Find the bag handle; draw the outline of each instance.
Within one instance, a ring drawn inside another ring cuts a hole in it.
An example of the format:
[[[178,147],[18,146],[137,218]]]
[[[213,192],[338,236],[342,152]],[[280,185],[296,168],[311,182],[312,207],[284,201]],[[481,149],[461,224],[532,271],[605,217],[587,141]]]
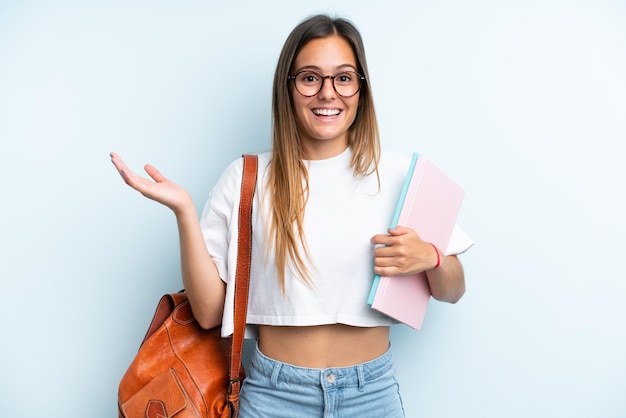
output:
[[[241,365],[247,312],[252,243],[252,209],[257,177],[258,158],[256,155],[244,154],[243,172],[239,210],[237,260],[236,266],[235,283],[234,329],[231,346],[231,352],[228,395],[228,400],[231,406],[231,416],[236,418],[238,411],[238,404],[241,381],[239,374]]]

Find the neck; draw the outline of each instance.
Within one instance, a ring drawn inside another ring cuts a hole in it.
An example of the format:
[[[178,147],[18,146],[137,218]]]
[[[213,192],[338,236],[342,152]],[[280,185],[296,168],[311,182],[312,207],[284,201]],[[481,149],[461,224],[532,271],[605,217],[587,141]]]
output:
[[[317,142],[313,144],[309,143],[304,143],[303,146],[305,158],[307,160],[322,160],[331,158],[339,155],[345,151],[348,147],[347,140],[342,141],[331,141]]]

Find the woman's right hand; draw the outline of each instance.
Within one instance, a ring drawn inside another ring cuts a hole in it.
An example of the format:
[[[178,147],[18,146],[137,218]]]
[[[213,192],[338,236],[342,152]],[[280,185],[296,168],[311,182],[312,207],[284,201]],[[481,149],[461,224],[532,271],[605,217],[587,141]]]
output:
[[[110,155],[112,162],[125,182],[128,185],[139,192],[146,197],[164,205],[170,208],[177,214],[193,206],[193,202],[189,193],[182,187],[164,177],[155,167],[148,164],[144,166],[145,171],[152,178],[150,179],[141,177],[130,170],[118,154],[112,152]]]

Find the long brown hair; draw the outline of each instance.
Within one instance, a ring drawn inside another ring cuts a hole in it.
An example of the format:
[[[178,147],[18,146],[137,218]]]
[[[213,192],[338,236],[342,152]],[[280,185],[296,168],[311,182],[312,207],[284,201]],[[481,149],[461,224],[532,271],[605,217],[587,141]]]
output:
[[[274,248],[279,282],[284,292],[286,267],[292,269],[302,280],[311,285],[310,273],[304,261],[304,256],[310,259],[303,230],[304,211],[306,206],[308,185],[308,175],[303,161],[305,157],[292,105],[291,92],[288,80],[294,62],[301,49],[311,40],[335,35],[339,35],[351,45],[357,61],[357,71],[366,77],[360,91],[359,106],[355,120],[348,132],[348,144],[352,149],[351,167],[353,167],[355,176],[363,176],[378,172],[378,163],[380,156],[380,145],[378,128],[369,80],[369,76],[363,43],[360,33],[352,23],[342,18],[334,18],[324,15],[316,15],[305,20],[295,27],[286,40],[279,58],[273,82],[272,113],[273,145],[267,186],[271,202],[270,242],[268,248]]]

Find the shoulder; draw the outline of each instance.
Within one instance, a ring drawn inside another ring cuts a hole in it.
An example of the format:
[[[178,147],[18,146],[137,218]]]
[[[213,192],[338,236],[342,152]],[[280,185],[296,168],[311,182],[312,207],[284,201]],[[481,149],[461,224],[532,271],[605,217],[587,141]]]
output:
[[[243,158],[237,158],[229,163],[222,172],[211,193],[211,199],[223,199],[228,196],[232,196],[232,193],[239,189],[241,182],[241,178],[243,170]]]
[[[241,182],[243,171],[243,158],[239,157],[231,162],[224,170],[221,175],[216,186],[223,189],[238,189],[241,184]],[[258,168],[261,173],[267,169],[271,156],[270,152],[266,152],[262,153],[248,153],[252,155],[257,155],[258,159]]]
[[[213,212],[217,214],[221,217],[226,217],[234,211],[238,205],[240,198],[243,169],[243,157],[238,157],[230,162],[222,172],[218,180],[211,190],[205,205],[204,214]],[[265,175],[270,157],[269,153],[258,154],[258,166],[259,178]]]

